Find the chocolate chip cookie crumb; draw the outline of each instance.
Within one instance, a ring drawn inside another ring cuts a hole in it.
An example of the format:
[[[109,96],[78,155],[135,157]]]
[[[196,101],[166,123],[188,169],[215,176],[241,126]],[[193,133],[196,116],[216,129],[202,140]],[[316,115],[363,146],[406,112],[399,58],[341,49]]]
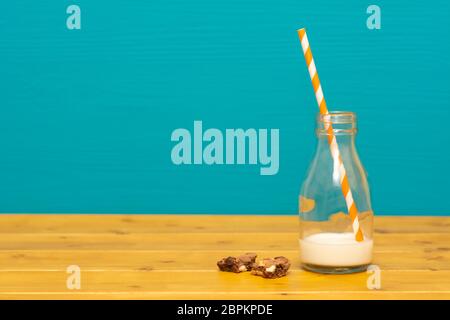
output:
[[[247,253],[236,258],[231,256],[224,258],[217,262],[217,265],[221,271],[231,272],[238,273],[247,271],[251,270],[255,262],[257,255],[254,253]]]
[[[257,255],[258,254],[252,253],[245,253],[245,254],[238,257],[238,260],[242,263],[244,264],[247,269],[247,270],[251,270],[255,262]]]
[[[260,276],[266,278],[277,278],[285,276],[290,266],[290,263],[288,259],[282,256],[272,258],[266,258],[262,260],[257,264],[254,264],[252,270],[252,274]]]

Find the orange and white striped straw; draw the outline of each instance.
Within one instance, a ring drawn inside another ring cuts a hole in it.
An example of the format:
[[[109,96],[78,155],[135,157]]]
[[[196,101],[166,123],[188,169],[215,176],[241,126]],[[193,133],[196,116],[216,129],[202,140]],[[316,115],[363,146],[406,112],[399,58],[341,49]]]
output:
[[[345,199],[349,215],[352,221],[352,226],[356,241],[360,242],[364,240],[363,234],[360,227],[358,217],[358,212],[349,184],[345,168],[340,154],[339,149],[335,135],[333,133],[333,129],[331,123],[327,121],[324,121],[324,127],[328,135],[328,141],[332,157],[336,168],[338,169],[340,182],[342,192]],[[325,115],[329,114],[326,104],[322,89],[316,68],[306,33],[306,30],[303,28],[298,30],[298,33],[311,80],[315,92],[320,114]]]

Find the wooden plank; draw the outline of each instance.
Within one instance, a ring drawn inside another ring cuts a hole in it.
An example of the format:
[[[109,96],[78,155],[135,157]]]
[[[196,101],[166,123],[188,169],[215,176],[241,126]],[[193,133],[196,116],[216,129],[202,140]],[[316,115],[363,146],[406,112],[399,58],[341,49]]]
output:
[[[174,272],[170,271],[120,272],[105,271],[99,272],[82,271],[81,278],[81,289],[73,291],[66,288],[67,273],[61,271],[53,272],[46,271],[34,272],[0,272],[0,295],[33,295],[38,296],[42,293],[64,294],[81,293],[92,294],[96,292],[105,293],[124,293],[131,292],[140,293],[150,298],[170,297],[174,294],[191,295],[195,297],[203,297],[208,295],[225,294],[231,298],[235,295],[245,295],[262,298],[266,295],[278,295],[282,299],[284,294],[300,295],[309,293],[327,295],[331,294],[340,295],[346,293],[349,298],[358,298],[361,293],[369,293],[383,299],[384,293],[388,296],[414,293],[424,297],[430,295],[445,297],[450,297],[450,271],[423,272],[419,271],[381,271],[381,290],[368,290],[367,285],[368,274],[364,273],[337,276],[321,275],[303,271],[292,271],[287,277],[269,280],[254,276],[249,273],[237,274],[218,272]]]
[[[68,265],[75,264],[86,270],[93,270],[98,271],[105,270],[124,271],[155,270],[202,270],[213,271],[217,270],[216,261],[223,257],[243,253],[237,251],[219,250],[186,252],[181,250],[157,251],[139,250],[135,251],[123,250],[41,250],[37,251],[31,250],[15,250],[11,251],[0,251],[0,272],[7,270],[19,271],[24,270],[32,271],[47,270],[64,271]],[[434,251],[426,252],[416,251],[399,253],[390,251],[374,251],[374,262],[383,270],[450,270],[450,251]],[[291,270],[300,270],[299,250],[265,250],[258,252],[258,258],[269,257],[280,255],[288,257],[291,262]]]
[[[55,214],[51,215],[31,214],[0,214],[0,233],[118,233],[122,234],[133,233],[187,233],[191,232],[200,233],[218,232],[222,233],[233,232],[249,233],[260,232],[298,232],[298,216],[278,216],[266,215],[262,216],[246,215],[101,215]],[[379,234],[390,233],[450,233],[450,217],[423,217],[375,216],[375,229]]]
[[[183,233],[179,233],[139,233],[135,234],[101,233],[88,234],[84,233],[70,233],[66,234],[48,233],[22,233],[18,234],[10,233],[0,234],[0,250],[39,250],[52,249],[56,250],[69,249],[76,250],[81,249],[85,250],[89,249],[116,250],[211,250],[250,251],[273,250],[298,250],[298,233]],[[376,250],[404,252],[430,250],[439,250],[443,252],[450,250],[450,233],[419,233],[389,234],[376,235],[375,240]]]
[[[147,216],[101,215],[0,215],[0,298],[79,299],[129,298],[138,299],[207,299],[211,298],[232,299],[300,299],[305,298],[374,299],[450,299],[450,218],[422,217],[376,217],[374,261],[382,269],[382,290],[368,290],[366,284],[368,273],[340,276],[328,276],[306,272],[301,269],[298,254],[298,222],[295,216],[169,216],[165,215]],[[218,272],[215,263],[220,257],[239,254],[248,251],[256,251],[261,257],[283,255],[291,259],[292,267],[289,275],[283,279],[267,280],[248,274],[234,274]],[[82,270],[82,291],[71,291],[64,286],[67,276],[66,267],[72,264],[78,264]]]
[[[445,233],[450,233],[450,217],[415,216],[375,216],[374,223],[374,231],[379,234],[394,233],[436,233],[440,232]]]
[[[216,292],[212,294],[209,292],[192,292],[188,293],[180,292],[170,292],[162,293],[158,292],[126,291],[121,291],[117,292],[111,291],[79,292],[0,292],[0,299],[9,300],[29,300],[33,299],[46,300],[53,300],[57,299],[64,300],[124,300],[128,299],[139,300],[161,299],[182,300],[191,300],[195,299],[210,300],[225,300],[229,299],[238,300],[302,300],[336,300],[396,300],[398,299],[403,300],[407,299],[416,300],[450,300],[450,292],[420,291],[375,291],[360,291],[338,292],[321,291],[313,292],[264,292],[261,294],[254,292],[245,292],[241,293],[233,292]]]

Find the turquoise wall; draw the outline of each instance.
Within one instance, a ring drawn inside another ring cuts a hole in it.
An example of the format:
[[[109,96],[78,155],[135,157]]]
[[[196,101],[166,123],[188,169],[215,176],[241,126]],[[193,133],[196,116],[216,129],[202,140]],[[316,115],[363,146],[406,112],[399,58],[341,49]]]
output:
[[[295,29],[306,26],[329,108],[353,110],[359,117],[358,151],[369,175],[375,212],[379,214],[450,215],[449,180],[450,149],[449,36],[449,1],[317,1],[217,0],[89,1],[85,0],[15,1],[2,4],[0,15],[0,211],[4,213],[76,213],[230,213],[235,214],[296,213],[299,188],[315,148],[314,119],[317,107]],[[175,166],[171,161],[171,132],[178,127],[192,128],[194,120],[201,120],[207,128],[278,128],[280,132],[280,167],[277,175],[261,176],[256,165],[226,166]],[[376,3],[382,11],[381,30],[370,30],[366,27],[367,7]],[[66,9],[72,3],[81,7],[81,30],[67,30]]]

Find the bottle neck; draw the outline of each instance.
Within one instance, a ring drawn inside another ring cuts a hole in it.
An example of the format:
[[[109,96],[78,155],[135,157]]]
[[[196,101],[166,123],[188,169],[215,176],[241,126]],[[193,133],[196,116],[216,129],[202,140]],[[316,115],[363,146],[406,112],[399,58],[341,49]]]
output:
[[[317,118],[317,124],[316,133],[319,140],[319,148],[327,146],[327,149],[330,143],[330,139],[336,139],[339,149],[341,153],[349,151],[355,148],[355,136],[357,131],[356,124],[356,115],[351,112],[345,112],[340,111],[336,112],[330,112],[326,114],[319,114]]]
[[[353,150],[355,147],[355,135],[344,135],[340,134],[342,135],[334,135],[334,139],[335,138],[341,153],[344,152]],[[329,148],[330,143],[329,140],[329,136],[327,135],[323,135],[319,134],[318,137],[318,147],[321,148]]]

